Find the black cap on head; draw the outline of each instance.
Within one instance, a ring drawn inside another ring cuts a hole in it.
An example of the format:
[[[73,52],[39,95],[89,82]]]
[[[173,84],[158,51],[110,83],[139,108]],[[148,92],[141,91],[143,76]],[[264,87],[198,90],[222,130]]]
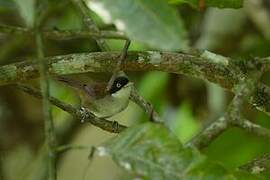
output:
[[[123,76],[119,76],[121,77],[117,77],[114,81],[112,86],[109,92],[111,93],[109,94],[112,94],[118,91],[123,87],[129,82],[128,78]]]

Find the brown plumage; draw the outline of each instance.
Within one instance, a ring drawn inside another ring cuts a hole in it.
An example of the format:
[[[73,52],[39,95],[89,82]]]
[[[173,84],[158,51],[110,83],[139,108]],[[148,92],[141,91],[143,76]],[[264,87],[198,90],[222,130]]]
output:
[[[80,95],[85,93],[87,95],[94,99],[98,99],[104,97],[105,93],[105,89],[107,85],[107,83],[92,83],[91,85],[84,83],[80,82],[77,80],[60,76],[55,78],[58,79],[56,80],[63,82],[69,86],[73,88],[74,88],[80,92]]]

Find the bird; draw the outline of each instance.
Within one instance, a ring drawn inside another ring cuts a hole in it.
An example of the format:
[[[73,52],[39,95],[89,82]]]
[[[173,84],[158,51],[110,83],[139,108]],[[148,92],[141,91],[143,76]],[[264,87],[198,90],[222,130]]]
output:
[[[78,80],[73,79],[61,76],[59,76],[55,79],[66,84],[74,89],[79,94],[81,102],[81,108],[83,111],[85,107],[98,118],[109,118],[121,112],[126,109],[129,103],[129,98],[133,87],[133,83],[129,81],[128,77],[125,75],[120,73],[114,80],[109,90],[106,90],[107,84],[106,82],[102,83],[103,82],[96,82],[91,84],[83,83]]]

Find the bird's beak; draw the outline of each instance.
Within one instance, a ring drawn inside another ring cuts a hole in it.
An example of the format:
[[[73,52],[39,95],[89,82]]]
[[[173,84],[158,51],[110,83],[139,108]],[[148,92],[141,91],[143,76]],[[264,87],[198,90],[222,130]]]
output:
[[[124,87],[125,88],[132,86],[134,86],[134,83],[132,82],[127,83]]]

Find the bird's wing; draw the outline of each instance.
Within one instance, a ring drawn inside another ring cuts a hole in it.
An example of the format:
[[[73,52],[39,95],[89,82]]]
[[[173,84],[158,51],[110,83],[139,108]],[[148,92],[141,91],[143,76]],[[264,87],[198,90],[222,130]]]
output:
[[[96,97],[95,89],[91,86],[73,79],[61,76],[56,77],[57,80],[61,82],[63,82],[69,86],[78,90],[81,91],[85,92],[86,94],[92,97]]]
[[[105,96],[106,92],[105,91],[107,84],[108,83],[95,83],[93,87],[96,98],[97,99],[103,98]]]

